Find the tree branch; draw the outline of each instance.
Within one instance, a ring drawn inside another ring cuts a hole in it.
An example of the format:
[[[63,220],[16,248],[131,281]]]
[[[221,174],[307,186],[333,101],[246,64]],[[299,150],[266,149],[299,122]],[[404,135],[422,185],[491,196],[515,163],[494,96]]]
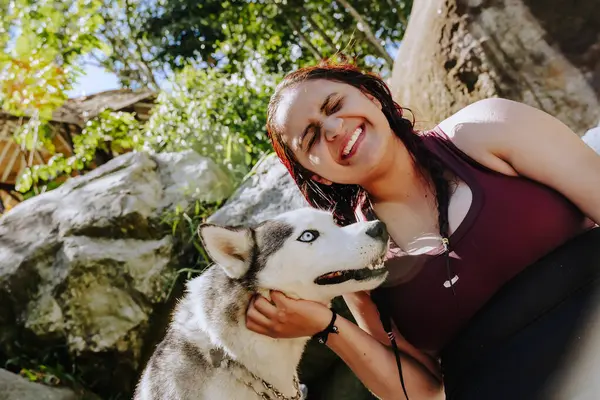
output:
[[[371,30],[369,26],[364,19],[356,9],[346,0],[337,0],[344,8],[348,10],[357,23],[363,27],[362,31],[367,39],[375,48],[379,53],[381,57],[385,59],[390,69],[394,68],[393,67],[393,60]]]
[[[307,19],[312,28],[317,31],[317,32],[330,47],[335,52],[338,50],[336,46],[329,36],[327,34],[315,20],[312,16],[311,14],[307,13]],[[301,9],[305,10],[304,7]]]
[[[139,56],[137,62],[138,66],[143,69],[144,74],[153,87],[154,90],[158,90],[159,86],[152,71],[146,63],[143,56],[143,52],[137,39],[133,38],[132,42]],[[131,22],[130,6],[133,10],[129,0],[125,0],[125,16],[130,32],[132,33],[134,32],[134,28]]]
[[[301,31],[300,27],[294,22],[288,18],[285,18],[285,19],[287,23],[292,29],[296,31],[298,35],[306,45],[308,48],[313,54],[317,60],[321,60],[323,58],[319,51]]]

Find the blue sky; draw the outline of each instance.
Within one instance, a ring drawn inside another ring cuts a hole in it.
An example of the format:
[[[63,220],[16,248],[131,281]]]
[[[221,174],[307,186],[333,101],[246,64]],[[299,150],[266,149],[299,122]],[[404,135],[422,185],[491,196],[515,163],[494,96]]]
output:
[[[90,65],[87,65],[85,69],[85,75],[81,77],[72,90],[68,92],[69,97],[78,97],[112,89],[116,89],[120,87],[116,75],[107,72],[102,68]]]

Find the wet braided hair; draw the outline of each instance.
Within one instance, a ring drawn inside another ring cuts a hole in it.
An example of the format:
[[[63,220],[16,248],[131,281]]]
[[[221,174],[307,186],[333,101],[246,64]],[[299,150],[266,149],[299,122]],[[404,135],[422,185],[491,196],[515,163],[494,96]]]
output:
[[[285,89],[305,81],[321,79],[345,83],[373,96],[381,103],[382,110],[393,132],[403,143],[421,174],[430,185],[434,193],[437,207],[439,232],[442,238],[446,262],[446,271],[453,293],[455,294],[451,278],[448,209],[450,194],[450,183],[446,176],[446,171],[440,158],[426,147],[423,138],[414,131],[414,116],[410,119],[405,117],[403,108],[393,100],[390,90],[382,79],[373,74],[363,72],[351,64],[334,64],[326,61],[318,65],[301,69],[286,76],[277,87],[268,107],[267,120],[267,131],[275,151],[281,161],[285,166],[309,204],[313,207],[332,212],[337,225],[348,225],[358,220],[356,210],[360,207],[363,215],[374,216],[373,208],[364,189],[358,185],[332,183],[331,185],[322,184],[311,179],[312,173],[304,168],[296,159],[292,151],[283,141],[280,132],[273,119]],[[400,355],[394,336],[389,305],[376,289],[370,295],[379,312],[382,325],[388,336],[395,356],[401,385],[407,400],[408,396],[403,376]]]

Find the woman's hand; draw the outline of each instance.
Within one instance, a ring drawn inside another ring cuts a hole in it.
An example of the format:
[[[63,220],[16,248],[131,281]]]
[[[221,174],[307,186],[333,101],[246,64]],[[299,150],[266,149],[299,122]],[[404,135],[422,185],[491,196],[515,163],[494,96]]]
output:
[[[246,324],[247,328],[255,332],[275,338],[287,338],[310,337],[326,328],[330,321],[333,313],[324,304],[306,300],[298,300],[292,299],[279,292],[272,291],[271,294],[272,303],[261,295],[255,296],[251,301],[247,313]]]

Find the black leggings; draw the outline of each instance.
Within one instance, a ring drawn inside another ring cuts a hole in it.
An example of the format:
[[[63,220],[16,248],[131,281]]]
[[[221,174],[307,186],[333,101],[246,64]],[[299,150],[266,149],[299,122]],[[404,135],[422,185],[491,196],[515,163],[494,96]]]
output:
[[[600,400],[600,229],[596,228],[577,237],[526,269],[503,288],[441,354],[447,400],[571,400]]]

